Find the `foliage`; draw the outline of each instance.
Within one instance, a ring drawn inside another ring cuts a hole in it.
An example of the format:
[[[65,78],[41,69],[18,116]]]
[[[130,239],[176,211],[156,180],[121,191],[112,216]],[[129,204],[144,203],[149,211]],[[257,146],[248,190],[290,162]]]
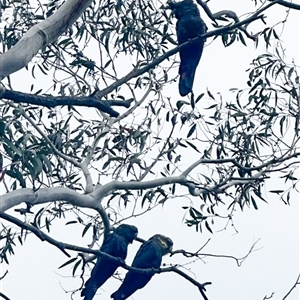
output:
[[[213,233],[215,220],[221,217],[231,220],[238,206],[242,211],[247,207],[259,209],[260,201],[267,201],[263,190],[271,175],[281,178],[282,185],[272,192],[286,204],[290,203],[290,193],[299,182],[297,165],[299,124],[299,78],[297,65],[286,63],[283,49],[276,47],[275,53],[267,52],[273,42],[280,46],[280,38],[275,26],[269,27],[263,24],[261,30],[250,37],[243,25],[213,37],[221,40],[226,48],[240,42],[246,46],[254,40],[265,43],[266,51],[253,60],[248,72],[247,86],[240,88],[232,88],[229,101],[215,96],[213,91],[192,95],[188,100],[170,95],[169,88],[174,86],[178,64],[178,57],[174,55],[148,71],[126,82],[121,81],[127,70],[137,70],[151,63],[176,45],[173,18],[159,1],[115,1],[103,0],[94,2],[66,33],[54,43],[47,45],[26,69],[38,87],[32,82],[31,92],[37,95],[46,94],[77,97],[91,94],[95,89],[101,91],[117,82],[118,86],[104,95],[103,99],[123,100],[134,97],[134,105],[117,119],[110,119],[92,108],[84,112],[74,106],[50,108],[1,100],[0,133],[1,147],[0,156],[3,185],[7,192],[27,187],[37,190],[43,187],[67,187],[82,193],[91,193],[85,181],[87,172],[82,166],[87,162],[89,171],[99,186],[112,181],[140,182],[149,180],[179,176],[189,166],[199,160],[199,166],[192,171],[187,179],[193,191],[181,188],[178,184],[160,185],[146,189],[127,189],[113,190],[101,203],[113,225],[123,220],[118,214],[121,209],[127,218],[141,215],[150,210],[163,205],[172,198],[183,196],[192,200],[190,205],[183,207],[187,226]],[[82,226],[82,236],[92,229],[92,246],[98,239],[104,225],[102,219],[97,213],[91,214],[80,208],[63,201],[54,201],[36,209],[30,206],[15,210],[36,227],[50,231],[52,222],[57,218],[67,218],[67,225],[78,223]],[[4,52],[12,48],[29,28],[55,13],[60,5],[60,1],[52,1],[34,6],[11,0],[2,2],[2,28],[0,36]],[[8,262],[7,253],[13,253],[15,236],[22,243],[26,236],[22,231],[14,233],[4,225],[0,233],[6,244],[1,250],[1,259]],[[42,76],[53,78],[49,87],[41,86],[39,81],[34,79]],[[222,28],[219,23],[214,24],[215,28]],[[260,4],[255,2],[257,12]],[[11,86],[8,79],[6,86]],[[73,258],[68,263],[76,262]]]

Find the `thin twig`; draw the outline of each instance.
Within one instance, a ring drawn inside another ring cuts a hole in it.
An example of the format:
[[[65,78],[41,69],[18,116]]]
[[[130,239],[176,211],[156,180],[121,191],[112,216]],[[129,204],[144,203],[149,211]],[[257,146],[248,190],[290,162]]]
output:
[[[300,284],[300,274],[299,274],[295,283],[285,296],[284,296],[282,300],[288,299],[287,298],[290,294],[296,287],[296,286]]]

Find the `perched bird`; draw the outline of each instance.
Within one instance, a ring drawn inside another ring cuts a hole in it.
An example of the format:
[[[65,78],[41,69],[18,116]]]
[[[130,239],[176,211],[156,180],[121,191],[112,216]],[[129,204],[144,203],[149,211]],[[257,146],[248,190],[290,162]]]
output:
[[[171,239],[159,234],[157,234],[152,237],[140,247],[132,263],[132,267],[144,269],[159,268],[161,264],[162,258],[163,256],[172,251],[173,243]],[[143,288],[150,280],[154,274],[153,272],[149,273],[142,273],[131,271],[129,270],[127,273],[123,282],[117,291],[110,296],[115,300],[122,300],[126,299],[130,296],[137,290]]]
[[[137,237],[138,231],[136,227],[131,225],[122,224],[116,228],[114,232],[107,235],[104,240],[100,250],[101,251],[124,260],[127,255],[127,248],[129,244]],[[87,281],[84,288],[81,293],[81,296],[84,297],[84,300],[92,300],[98,288],[104,284],[108,278],[112,276],[120,264],[111,260],[100,255],[91,273],[91,277]]]
[[[203,20],[201,19],[199,11],[196,4],[191,0],[186,0],[179,2],[175,2],[169,1],[168,4],[173,13],[177,19],[176,28],[178,43],[180,45],[188,41],[189,40],[206,33],[207,28]],[[196,69],[200,60],[203,50],[205,39],[201,39],[198,41],[190,44],[180,51],[180,62],[179,73],[180,77],[179,82],[179,92],[181,96],[185,96],[192,91],[193,83]]]

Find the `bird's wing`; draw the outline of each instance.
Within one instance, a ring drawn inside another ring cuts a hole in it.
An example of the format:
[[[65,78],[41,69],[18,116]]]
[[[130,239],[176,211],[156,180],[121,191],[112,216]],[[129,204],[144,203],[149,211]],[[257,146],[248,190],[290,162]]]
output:
[[[148,241],[142,245],[138,251],[133,261],[132,266],[132,267],[141,268],[156,268],[160,266],[161,261],[161,257],[159,257],[158,252],[159,254],[159,249],[157,249],[157,245],[158,246],[155,242],[151,241]]]
[[[91,300],[94,296],[98,288],[105,283],[108,278],[111,277],[118,267],[118,263],[108,259],[103,256],[99,256],[95,265],[91,273],[90,277],[85,284],[85,288],[82,290],[81,295],[85,297],[84,300]],[[125,259],[127,254],[127,243],[124,238],[117,234],[113,233],[107,236],[104,241],[100,249],[100,251],[104,252],[111,255],[115,257],[120,257],[121,259]]]
[[[122,259],[125,259],[127,255],[127,250],[128,242],[121,236],[117,234],[113,233],[110,233],[105,239],[100,249],[100,251],[104,252],[113,256],[118,257]]]

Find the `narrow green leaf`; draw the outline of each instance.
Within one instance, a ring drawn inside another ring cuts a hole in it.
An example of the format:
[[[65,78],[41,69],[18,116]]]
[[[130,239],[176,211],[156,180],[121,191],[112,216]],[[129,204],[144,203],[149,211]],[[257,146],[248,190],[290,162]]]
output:
[[[75,260],[76,262],[77,257],[73,258],[72,258],[60,266],[58,269],[60,269],[74,262]]]
[[[84,228],[82,233],[82,237],[83,237],[91,226],[92,224],[90,221]]]

